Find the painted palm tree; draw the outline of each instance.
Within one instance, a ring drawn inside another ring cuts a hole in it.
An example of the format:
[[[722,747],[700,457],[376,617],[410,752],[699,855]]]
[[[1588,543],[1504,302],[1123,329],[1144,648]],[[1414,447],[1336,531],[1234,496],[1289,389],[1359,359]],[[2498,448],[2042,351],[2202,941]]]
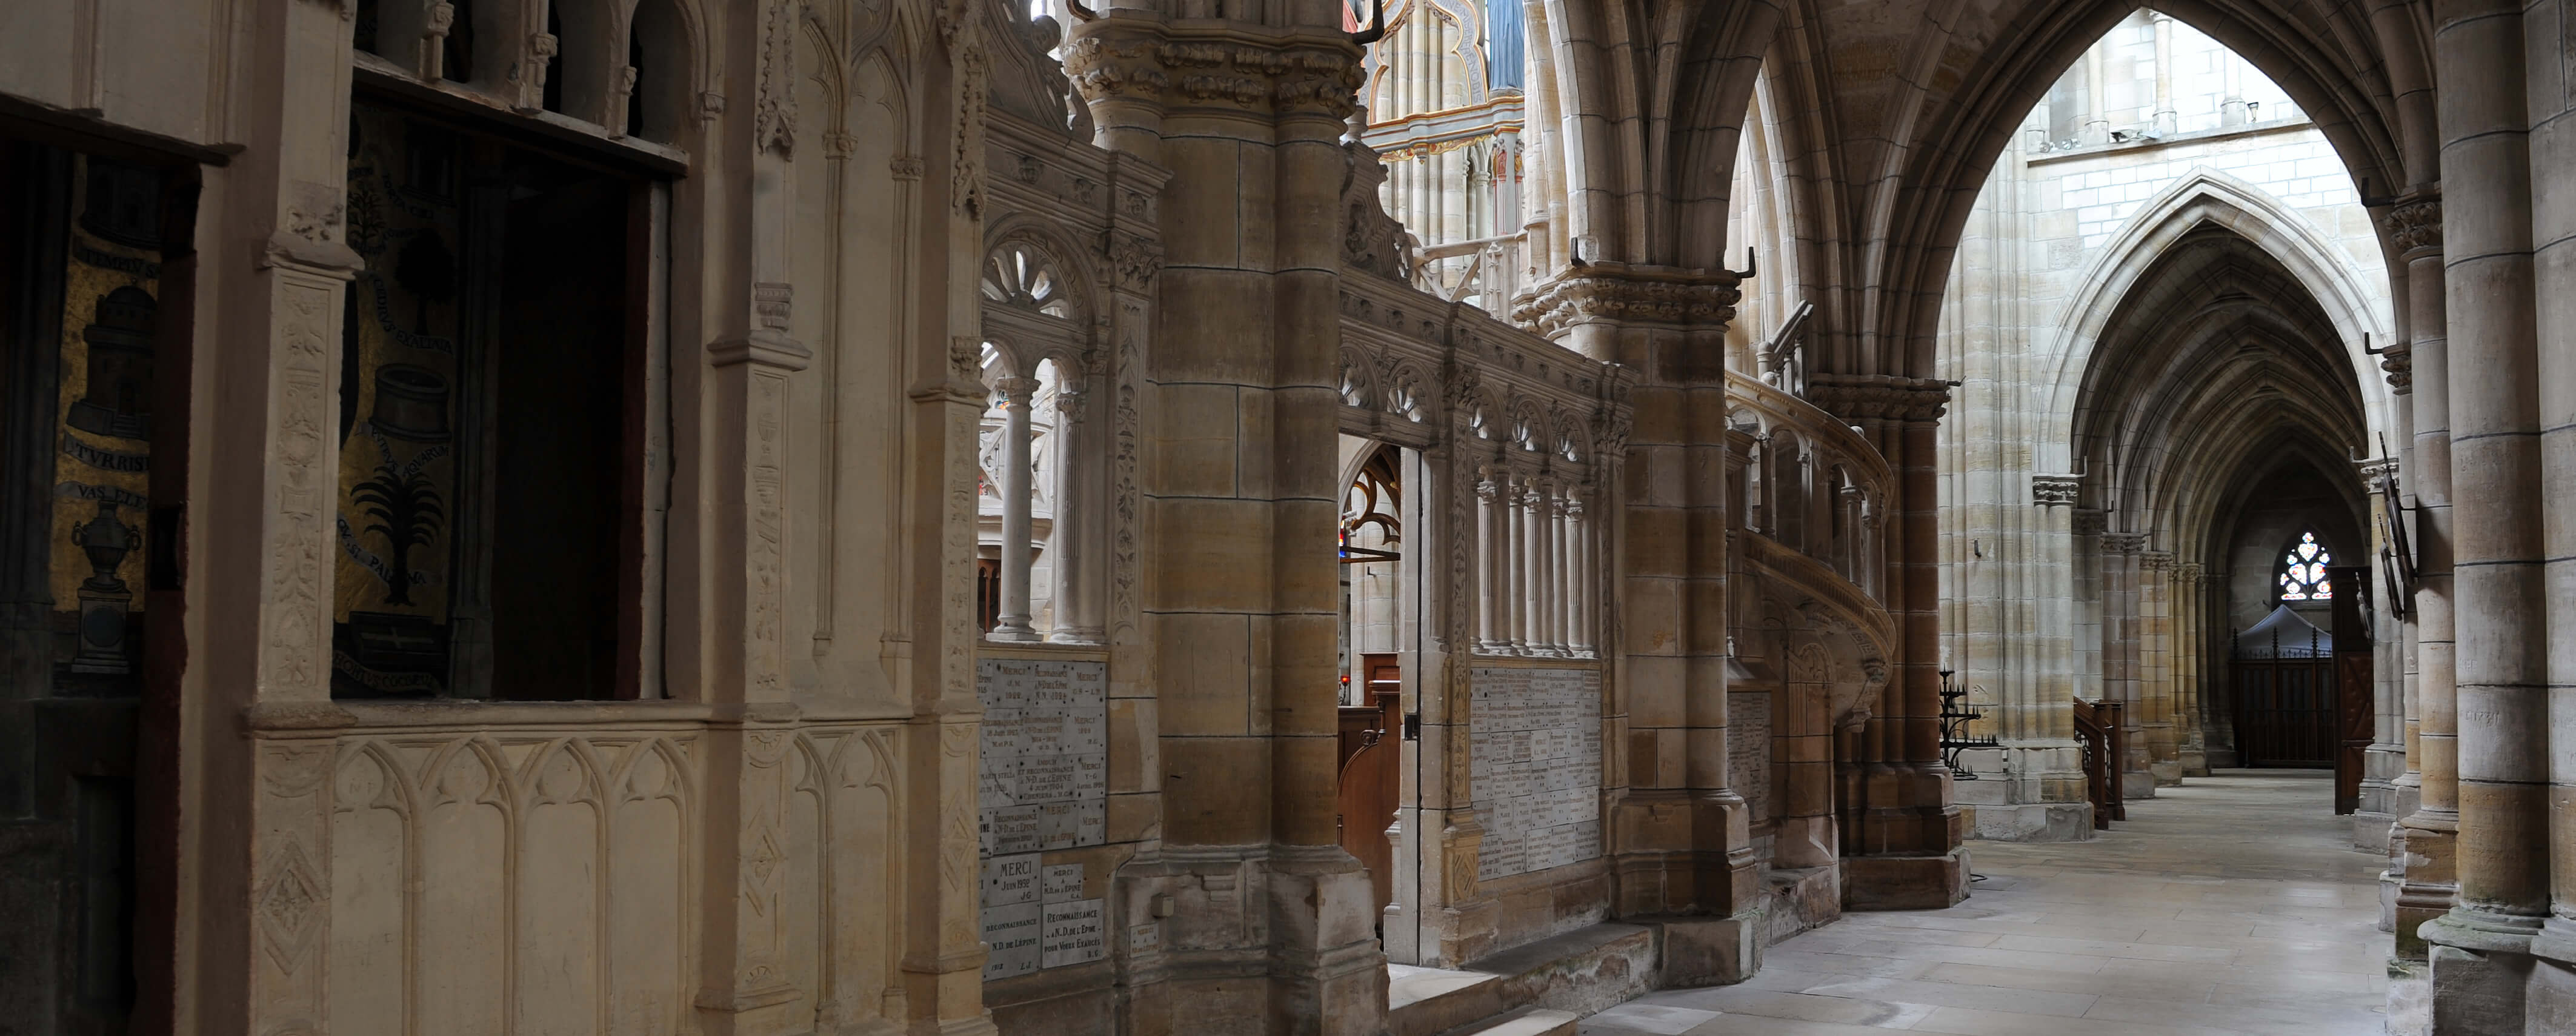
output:
[[[412,585],[409,550],[432,542],[444,514],[435,484],[416,470],[406,470],[389,459],[376,467],[376,477],[358,483],[353,489],[352,501],[362,506],[365,514],[375,519],[364,531],[383,535],[390,551],[390,589],[388,605],[411,605],[409,594]]]

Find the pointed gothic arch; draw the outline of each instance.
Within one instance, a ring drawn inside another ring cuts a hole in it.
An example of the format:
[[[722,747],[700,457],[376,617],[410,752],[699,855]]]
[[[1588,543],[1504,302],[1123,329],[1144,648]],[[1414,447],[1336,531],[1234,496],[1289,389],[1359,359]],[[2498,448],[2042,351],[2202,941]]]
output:
[[[2361,270],[2309,221],[2256,186],[2223,171],[2200,166],[2140,207],[2101,249],[2061,311],[2068,316],[2038,351],[2058,363],[2050,385],[2036,465],[2039,470],[2072,470],[2069,449],[2087,377],[2108,324],[2127,297],[2147,279],[2155,264],[2194,231],[2206,226],[2225,229],[2250,242],[2294,277],[2330,319],[2355,372],[2376,371],[2377,365],[2363,350],[2364,334],[2374,341],[2387,341],[2393,321],[2373,304]],[[2367,377],[2361,387],[2367,428],[2380,431],[2393,427],[2393,405],[2385,381]]]

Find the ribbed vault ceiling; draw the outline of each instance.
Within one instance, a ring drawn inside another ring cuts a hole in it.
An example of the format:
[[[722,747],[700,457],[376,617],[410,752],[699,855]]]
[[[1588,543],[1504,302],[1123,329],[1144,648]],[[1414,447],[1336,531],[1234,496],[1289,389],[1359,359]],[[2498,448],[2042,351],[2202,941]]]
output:
[[[2210,524],[2234,512],[2233,498],[2249,490],[2247,480],[2291,457],[2312,464],[2334,485],[2351,483],[2349,457],[2377,455],[2367,436],[2359,378],[2325,311],[2290,271],[2258,245],[2229,230],[2205,225],[2184,235],[2157,258],[2115,308],[2086,372],[2075,416],[2074,449],[2088,473],[2085,505],[2106,509],[2112,530],[2154,533],[2155,547],[2194,555],[2221,533]]]

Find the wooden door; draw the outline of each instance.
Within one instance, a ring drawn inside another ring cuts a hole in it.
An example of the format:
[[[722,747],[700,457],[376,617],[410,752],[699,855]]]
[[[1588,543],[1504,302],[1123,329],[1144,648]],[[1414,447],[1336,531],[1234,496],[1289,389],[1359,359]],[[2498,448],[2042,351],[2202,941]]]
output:
[[[2243,765],[2254,767],[2328,768],[2334,766],[2338,698],[2332,657],[2295,657],[2272,659],[2238,659],[2230,665],[2237,706],[2237,735]]]

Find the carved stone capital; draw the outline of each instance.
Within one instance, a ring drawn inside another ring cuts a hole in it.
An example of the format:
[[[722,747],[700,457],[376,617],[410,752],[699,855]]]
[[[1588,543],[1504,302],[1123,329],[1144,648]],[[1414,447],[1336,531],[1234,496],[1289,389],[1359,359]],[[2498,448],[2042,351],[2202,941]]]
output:
[[[2198,584],[2203,576],[2203,566],[2196,562],[2185,562],[2174,566],[2178,578],[2187,584]]]
[[[2143,553],[2149,534],[2136,532],[2106,532],[2100,533],[2100,541],[2104,553],[2132,555]]]
[[[1511,316],[1516,322],[1536,328],[1542,335],[1552,335],[1576,324],[1603,321],[1631,324],[1659,324],[1722,328],[1734,318],[1741,275],[1723,269],[1715,271],[1596,262],[1572,269],[1519,300]]]
[[[2071,522],[2073,535],[2098,536],[2104,532],[2107,522],[2107,515],[2104,511],[2096,509],[2077,508],[2072,511]]]
[[[1211,107],[1346,120],[1356,109],[1356,93],[1362,81],[1358,51],[1336,41],[1312,37],[1265,44],[1137,19],[1119,19],[1117,25],[1104,20],[1083,23],[1063,52],[1064,70],[1074,86],[1089,102],[1130,101],[1199,108]]]
[[[1847,422],[1874,419],[1904,421],[1937,421],[1945,412],[1952,384],[1945,380],[1909,378],[1889,375],[1814,374],[1809,379],[1808,399]]]
[[[2076,503],[2080,492],[2082,476],[2066,474],[2033,474],[2032,479],[2033,503],[2038,506],[2071,506]]]
[[[2438,251],[2442,246],[2442,201],[2438,195],[2397,204],[2381,216],[2382,224],[2403,258],[2412,258],[2412,254],[2420,250]]]
[[[2161,551],[2140,551],[2139,555],[2141,567],[2150,571],[2169,571],[2175,563],[2175,556],[2171,552]]]
[[[1037,378],[1023,376],[1011,375],[994,379],[993,386],[996,395],[1014,405],[1024,404],[1033,397],[1040,384]]]
[[[1624,459],[1627,441],[1633,429],[1633,417],[1625,407],[1605,408],[1600,418],[1595,433],[1595,456],[1607,463],[1615,463]]]
[[[2402,394],[2411,393],[2411,344],[2400,342],[2391,345],[2380,352],[2380,364],[2388,383],[2393,391]]]
[[[1165,253],[1160,241],[1119,230],[1111,230],[1104,233],[1101,250],[1118,287],[1138,291],[1150,290],[1164,263]]]
[[[2400,462],[2398,458],[2387,457],[2358,461],[2355,466],[2366,492],[2379,492],[2384,482],[2399,476]]]

